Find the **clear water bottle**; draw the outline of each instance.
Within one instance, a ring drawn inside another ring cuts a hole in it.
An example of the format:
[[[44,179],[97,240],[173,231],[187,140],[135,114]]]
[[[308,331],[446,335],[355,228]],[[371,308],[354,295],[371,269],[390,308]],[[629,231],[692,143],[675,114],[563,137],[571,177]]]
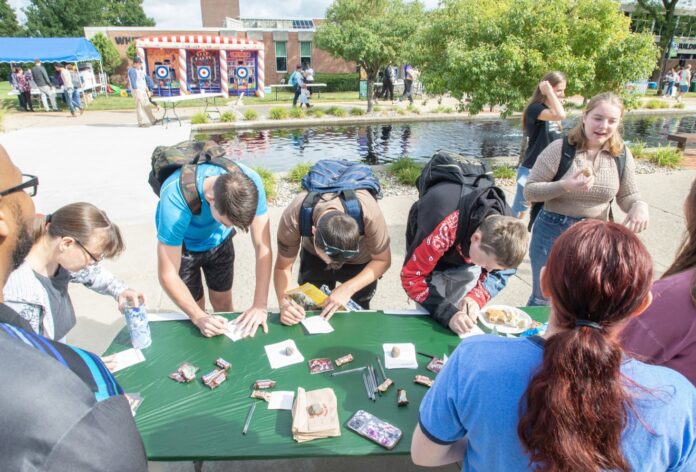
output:
[[[136,307],[128,305],[124,312],[133,347],[137,349],[143,349],[149,347],[151,344],[151,338],[145,306],[143,305]]]

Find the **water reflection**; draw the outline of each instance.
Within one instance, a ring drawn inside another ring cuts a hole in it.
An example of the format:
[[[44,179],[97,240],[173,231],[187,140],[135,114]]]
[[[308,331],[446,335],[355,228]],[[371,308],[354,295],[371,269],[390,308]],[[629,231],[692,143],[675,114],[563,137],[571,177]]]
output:
[[[372,164],[389,162],[404,156],[408,156],[418,160],[427,160],[437,149],[447,149],[473,157],[518,156],[522,135],[518,120],[500,120],[488,122],[446,122],[334,127],[272,130],[254,130],[212,135],[195,135],[193,139],[213,139],[223,145],[229,154],[239,161],[255,166],[259,165],[274,170],[286,170],[300,162],[314,162],[326,158],[357,160]],[[696,120],[693,116],[660,116],[656,117],[630,117],[625,120],[623,135],[628,142],[643,141],[648,146],[667,145],[666,134],[692,131]],[[564,129],[568,130],[575,124],[576,118],[564,122]]]

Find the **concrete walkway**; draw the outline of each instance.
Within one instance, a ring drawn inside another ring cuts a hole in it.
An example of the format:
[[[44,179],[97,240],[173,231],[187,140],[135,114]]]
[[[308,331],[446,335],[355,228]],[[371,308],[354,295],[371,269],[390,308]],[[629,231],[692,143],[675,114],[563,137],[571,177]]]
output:
[[[167,310],[176,308],[163,294],[157,282],[156,267],[154,215],[157,200],[147,184],[151,153],[155,146],[171,144],[187,139],[190,132],[188,126],[142,129],[132,125],[79,124],[79,118],[70,121],[72,126],[36,126],[0,134],[0,142],[23,172],[38,175],[40,179],[38,195],[34,199],[38,213],[48,213],[69,202],[90,201],[105,211],[121,226],[128,248],[118,261],[105,261],[106,266],[133,287],[145,292],[150,310]],[[650,207],[651,225],[641,237],[652,253],[657,271],[661,273],[671,262],[684,231],[683,201],[696,174],[694,169],[669,173],[637,176],[638,184]],[[70,292],[78,315],[77,327],[67,336],[70,343],[101,353],[125,324],[113,301],[79,286],[73,286]],[[373,306],[378,309],[398,306],[405,307],[410,304],[399,283],[399,269],[404,256],[405,220],[414,197],[388,197],[381,201],[392,239],[393,265],[380,282]],[[415,470],[407,458],[364,458],[357,460],[327,460],[238,463],[223,462],[207,464],[204,470],[262,470],[279,466],[284,470],[382,470],[390,467],[399,470]],[[237,263],[234,296],[236,310],[243,310],[249,306],[253,296],[254,274],[241,268],[253,267],[253,250],[248,234],[235,237]],[[508,286],[495,301],[508,304],[523,305],[529,296],[531,283],[530,266],[526,259]],[[190,464],[154,464],[152,470],[192,470]],[[283,209],[271,207],[270,212],[272,228],[276,228]],[[277,304],[272,288],[268,307],[275,312]],[[133,114],[124,114],[123,121],[134,119]],[[512,189],[506,188],[510,199]],[[457,470],[453,466],[442,470]]]

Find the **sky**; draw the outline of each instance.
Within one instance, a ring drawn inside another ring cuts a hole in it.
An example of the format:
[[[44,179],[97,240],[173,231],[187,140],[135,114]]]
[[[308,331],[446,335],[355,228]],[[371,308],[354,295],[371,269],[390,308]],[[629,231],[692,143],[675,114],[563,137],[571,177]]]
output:
[[[240,0],[241,17],[246,18],[281,18],[285,17],[300,18],[323,18],[327,8],[333,0],[268,0],[264,1],[254,0]],[[200,0],[144,0],[143,9],[148,16],[154,18],[158,27],[173,28],[200,28],[201,24]],[[9,0],[9,4],[17,10],[18,18],[22,21],[24,16],[19,9],[29,4],[29,0]],[[437,0],[427,0],[423,2],[428,6],[433,7],[437,4]]]

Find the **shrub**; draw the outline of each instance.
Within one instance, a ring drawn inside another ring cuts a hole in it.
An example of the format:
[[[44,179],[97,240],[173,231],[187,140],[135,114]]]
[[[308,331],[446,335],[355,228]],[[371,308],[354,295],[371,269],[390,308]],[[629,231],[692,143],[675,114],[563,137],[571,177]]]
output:
[[[313,116],[317,118],[319,118],[323,117],[326,113],[324,109],[318,109],[313,112]]]
[[[513,166],[507,165],[502,165],[493,167],[493,174],[496,179],[512,179],[516,177],[517,170]]]
[[[346,111],[342,108],[337,106],[332,106],[326,110],[326,113],[332,115],[336,117],[343,117],[346,115]]]
[[[226,111],[221,114],[220,118],[220,122],[232,122],[236,121],[236,117],[234,113],[229,111]]]
[[[651,99],[649,100],[643,104],[644,108],[651,109],[661,109],[668,108],[670,107],[669,103],[663,100],[659,99]]]
[[[247,121],[254,121],[258,119],[258,112],[254,109],[248,109],[244,111],[244,119]]]
[[[639,159],[643,159],[647,157],[646,150],[646,146],[644,142],[638,141],[629,145],[629,149],[634,158]]]
[[[416,114],[420,114],[420,110],[412,103],[407,106],[407,111]]]
[[[299,184],[304,176],[308,173],[313,164],[308,162],[303,162],[305,163],[300,163],[296,165],[289,170],[287,174],[287,180],[294,183]]]
[[[414,185],[422,170],[422,166],[417,163],[412,159],[408,157],[403,157],[398,159],[389,165],[387,171],[389,174],[394,176],[398,182],[404,185]]]
[[[396,110],[397,114],[402,115],[404,115],[408,113],[407,109],[401,108],[397,108]]]
[[[277,194],[277,179],[275,174],[269,170],[263,167],[254,167],[254,169],[259,175],[262,181],[264,189],[266,194],[266,198],[267,202],[272,200],[276,198]]]
[[[358,75],[354,73],[331,74],[327,73],[315,73],[315,83],[326,83],[327,85],[323,91],[330,92],[344,92],[359,91],[359,84]]]
[[[202,112],[197,112],[199,113],[194,114],[191,119],[191,124],[204,124],[209,123],[209,119],[206,113]]]
[[[685,107],[685,103],[681,102],[680,102],[673,105],[673,108],[678,109],[684,109]]]
[[[284,107],[272,107],[269,111],[268,117],[272,120],[278,120],[287,119],[289,115],[288,114],[288,109]]]
[[[432,111],[435,113],[444,113],[449,114],[454,112],[454,110],[452,107],[448,107],[440,105]]]
[[[289,109],[289,115],[291,118],[298,119],[304,118],[306,114],[305,110],[302,108],[296,107]]]
[[[382,107],[378,106],[374,106],[373,108],[373,112],[376,113],[378,113],[382,111]]]
[[[679,168],[682,162],[682,155],[680,150],[674,147],[666,146],[664,147],[660,146],[654,151],[648,154],[649,161],[658,166],[669,168]]]
[[[354,107],[352,108],[351,108],[349,112],[351,116],[362,116],[366,113],[365,112],[362,108]]]

